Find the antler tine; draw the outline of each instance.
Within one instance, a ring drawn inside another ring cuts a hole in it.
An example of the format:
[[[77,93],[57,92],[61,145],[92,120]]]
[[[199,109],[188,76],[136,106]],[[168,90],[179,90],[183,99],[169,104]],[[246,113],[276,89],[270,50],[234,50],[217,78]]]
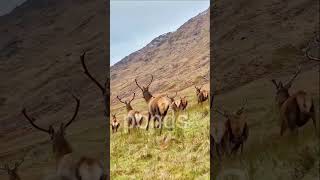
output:
[[[119,96],[116,96],[118,100],[122,103],[126,104],[124,101],[123,102]]]
[[[153,81],[153,75],[151,73],[151,80],[150,83],[145,87],[149,87]]]
[[[81,63],[84,70],[84,73],[95,83],[102,92],[104,94],[106,92],[106,88],[105,88],[92,76],[88,70],[86,65],[85,63],[85,59],[86,51],[84,51],[82,55],[80,57]]]
[[[276,81],[276,80],[273,79],[271,80],[272,82],[276,87],[277,89],[279,86]]]
[[[132,102],[133,101],[135,97],[135,93],[133,93],[133,97],[132,98],[129,102]]]
[[[75,111],[71,119],[72,120],[68,120],[70,121],[63,127],[67,128],[75,119],[78,113],[78,112],[80,105],[80,100],[81,99],[77,98],[73,93],[72,96],[75,100],[76,102],[76,106]]]
[[[139,89],[143,90],[139,85],[136,79],[135,78],[135,82]]]
[[[320,58],[314,57],[309,54],[309,51],[312,49],[308,48],[305,52],[306,57],[310,60],[320,62]],[[319,43],[319,42],[318,41],[318,43]]]
[[[25,108],[22,110],[22,113],[27,120],[29,121],[32,126],[39,130],[50,134],[50,131],[46,129],[40,127],[36,125],[33,121],[35,121],[35,119],[28,116],[28,115]]]
[[[299,66],[297,71],[291,79],[285,86],[286,88],[290,88],[292,84],[295,79],[299,74],[301,71],[301,66]]]

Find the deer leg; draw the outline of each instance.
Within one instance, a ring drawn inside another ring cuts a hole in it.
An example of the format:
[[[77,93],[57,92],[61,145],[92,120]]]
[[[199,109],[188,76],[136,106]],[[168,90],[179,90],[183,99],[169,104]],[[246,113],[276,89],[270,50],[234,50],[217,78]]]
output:
[[[163,115],[160,119],[160,136],[162,133],[163,123],[164,117]]]
[[[150,119],[151,119],[151,115],[152,114],[148,113],[148,118],[146,130],[148,131],[149,127]]]
[[[130,118],[128,118],[128,133],[130,133],[131,123],[132,125],[132,119]]]

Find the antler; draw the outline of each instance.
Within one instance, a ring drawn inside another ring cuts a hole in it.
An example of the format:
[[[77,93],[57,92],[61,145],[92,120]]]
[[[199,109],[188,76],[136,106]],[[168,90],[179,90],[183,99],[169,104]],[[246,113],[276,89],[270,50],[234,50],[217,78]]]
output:
[[[122,101],[120,97],[118,96],[116,96],[118,100],[122,103],[126,104],[126,102]]]
[[[28,116],[28,115],[25,108],[22,110],[22,112],[25,117],[30,123],[31,125],[35,127],[35,128],[39,130],[50,134],[50,131],[47,129],[42,128],[36,125],[33,121],[35,121],[35,119]]]
[[[73,122],[76,117],[77,116],[80,104],[80,99],[79,99],[74,95],[72,93],[72,95],[75,100],[77,104],[76,105],[75,111],[73,117],[69,121],[64,127],[66,128]]]
[[[243,103],[242,104],[242,105],[237,112],[242,112],[244,110],[247,103],[247,99],[244,99]]]
[[[139,89],[143,90],[139,85],[136,79],[135,78],[135,82]]]
[[[320,58],[314,57],[309,54],[310,49],[311,51],[310,43],[308,48],[307,46],[307,48],[305,52],[305,56],[310,60],[320,62]],[[318,44],[318,47],[316,48],[320,48],[319,45],[320,47],[320,38],[318,37],[316,37],[314,41]]]
[[[106,88],[107,82],[105,82],[105,87],[102,86],[89,72],[85,63],[85,58],[86,52],[85,50],[81,56],[80,57],[80,61],[81,59],[82,66],[84,70],[84,72],[98,87],[102,92],[104,95],[106,92]]]
[[[293,82],[298,75],[301,71],[301,67],[299,66],[297,71],[291,79],[285,86],[286,88],[290,88],[291,87]]]
[[[132,98],[129,102],[130,103],[134,100],[135,96],[135,93],[133,93],[133,97]]]
[[[276,80],[272,79],[272,81],[271,79],[272,83],[277,87],[275,88],[279,88],[279,86],[276,81]]]
[[[153,75],[151,73],[151,80],[150,83],[145,87],[149,87],[153,81]]]

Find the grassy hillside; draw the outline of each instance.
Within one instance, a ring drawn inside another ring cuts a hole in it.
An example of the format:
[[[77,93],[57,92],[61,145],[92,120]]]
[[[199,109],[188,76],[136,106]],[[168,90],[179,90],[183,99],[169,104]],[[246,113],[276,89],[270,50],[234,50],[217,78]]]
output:
[[[209,138],[210,120],[210,116],[208,103],[203,104],[203,106],[197,105],[194,89],[190,88],[178,93],[188,95],[188,99],[190,104],[186,111],[180,113],[176,121],[174,121],[175,117],[172,110],[170,110],[165,121],[165,128],[162,135],[159,137],[159,130],[153,128],[153,122],[151,121],[149,132],[145,130],[145,121],[143,128],[132,131],[128,135],[126,123],[123,119],[126,113],[121,109],[118,110],[118,118],[121,122],[120,132],[111,135],[111,176],[115,179],[139,179],[143,177],[145,179],[209,179],[210,171],[210,143]],[[145,101],[138,101],[132,105],[137,109],[147,109]],[[174,127],[174,122],[177,124]]]

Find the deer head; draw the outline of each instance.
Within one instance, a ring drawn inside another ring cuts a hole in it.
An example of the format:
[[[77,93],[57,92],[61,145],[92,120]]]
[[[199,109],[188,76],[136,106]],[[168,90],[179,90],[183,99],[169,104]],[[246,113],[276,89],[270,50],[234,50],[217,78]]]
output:
[[[112,118],[113,122],[116,122],[117,121],[116,114],[112,114]]]
[[[147,102],[153,97],[151,93],[149,92],[149,88],[151,84],[153,81],[153,75],[151,75],[151,79],[149,84],[145,86],[143,86],[141,87],[138,83],[136,79],[135,78],[135,82],[138,87],[142,92],[144,98]]]
[[[22,164],[24,161],[25,154],[21,160],[14,163],[13,167],[11,167],[9,163],[4,164],[1,168],[0,166],[0,170],[5,171],[9,176],[9,180],[21,180],[20,176],[18,174],[18,169]]]
[[[54,129],[53,124],[49,125],[49,128],[44,128],[40,127],[34,123],[35,120],[36,119],[28,115],[25,108],[21,111],[24,116],[33,127],[39,131],[47,133],[50,137],[52,143],[53,149],[53,151],[56,156],[56,158],[58,158],[65,154],[73,152],[72,151],[70,144],[66,141],[65,137],[65,133],[67,128],[75,119],[78,113],[79,108],[80,104],[80,100],[76,97],[73,95],[74,100],[75,98],[76,103],[76,107],[73,116],[65,125],[62,121],[58,129]]]
[[[203,87],[199,87],[195,86],[197,96],[201,91],[201,88]]]
[[[320,62],[320,58],[319,57],[315,57],[311,55],[310,54],[311,47],[310,44],[312,43],[310,43],[305,52],[305,55],[309,60],[314,61]],[[320,38],[318,37],[319,38],[315,38],[314,42],[316,47],[318,50],[319,53],[320,43]]]
[[[135,97],[135,93],[133,93],[133,96],[131,100],[126,101],[122,101],[121,98],[120,99],[118,95],[117,98],[119,101],[120,102],[126,105],[127,112],[128,111],[133,110],[132,106],[131,105],[132,100],[133,101]]]
[[[280,81],[277,82],[277,81],[273,79],[271,80],[274,85],[276,89],[276,100],[280,106],[282,104],[289,98],[289,90],[291,87],[293,82],[301,71],[301,67],[299,67],[295,74],[293,76],[288,82],[284,84]]]

